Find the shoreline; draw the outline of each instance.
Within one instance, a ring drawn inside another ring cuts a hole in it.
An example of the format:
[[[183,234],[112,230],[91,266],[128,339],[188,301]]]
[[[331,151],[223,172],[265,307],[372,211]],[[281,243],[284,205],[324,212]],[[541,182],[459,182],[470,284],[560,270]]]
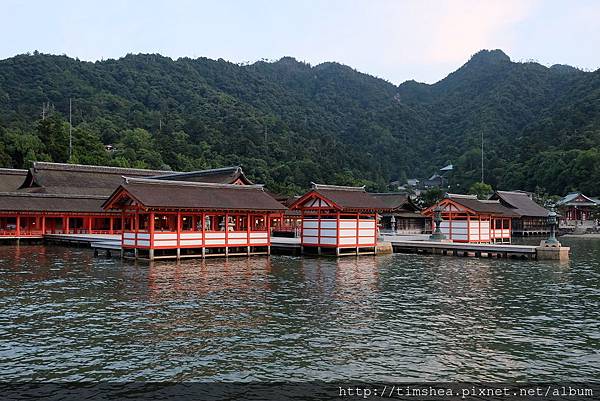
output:
[[[570,238],[579,238],[596,239],[600,239],[600,233],[592,233],[588,234],[565,234],[559,237]]]

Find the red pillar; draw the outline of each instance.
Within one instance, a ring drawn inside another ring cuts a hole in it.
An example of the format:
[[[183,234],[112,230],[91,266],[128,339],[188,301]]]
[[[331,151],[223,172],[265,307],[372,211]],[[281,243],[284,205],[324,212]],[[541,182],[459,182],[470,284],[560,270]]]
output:
[[[337,212],[336,213],[336,247],[339,247],[340,239],[340,215],[339,211]]]
[[[267,227],[267,242],[270,247],[271,244],[271,237],[270,226],[270,222],[269,215],[267,214],[265,215]]]
[[[251,243],[251,221],[250,214],[249,212],[246,216],[247,226],[246,233],[247,231],[247,243],[249,247]]]
[[[225,246],[228,247],[228,240],[229,222],[229,214],[227,213],[225,213],[225,234]]]
[[[16,236],[19,237],[20,235],[20,216],[18,213],[16,216]]]
[[[179,210],[177,213],[177,221],[176,225],[177,233],[177,246],[179,249],[180,245],[181,229],[181,213]],[[193,221],[192,219],[192,223],[193,225]]]
[[[137,247],[138,243],[139,222],[139,209],[136,208],[134,215],[134,227],[133,227],[135,235],[134,238],[135,241],[134,242],[135,247]]]
[[[150,240],[149,238],[150,248],[153,249],[154,248],[154,244],[155,220],[155,215],[154,211],[152,211],[149,216],[149,220],[148,224],[149,224],[148,229]]]
[[[113,223],[114,225],[114,218],[112,217],[110,217],[109,222],[109,234],[113,234],[114,232]]]

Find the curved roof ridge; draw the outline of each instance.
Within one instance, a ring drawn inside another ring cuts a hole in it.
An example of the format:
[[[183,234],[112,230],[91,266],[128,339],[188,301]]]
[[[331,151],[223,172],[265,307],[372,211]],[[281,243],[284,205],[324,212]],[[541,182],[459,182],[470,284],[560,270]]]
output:
[[[133,184],[138,183],[156,185],[188,186],[191,187],[218,188],[226,188],[242,190],[259,190],[264,191],[264,185],[260,184],[244,185],[217,183],[195,182],[187,181],[165,180],[157,180],[153,178],[143,178],[123,176],[125,184]]]
[[[207,175],[225,172],[229,171],[234,172],[242,172],[242,166],[230,166],[228,167],[224,167],[212,169],[199,170],[184,172],[174,172],[157,176],[149,177],[150,178],[155,178],[172,177],[179,176],[177,177],[194,176],[198,176]]]
[[[358,191],[367,192],[365,191],[365,187],[364,185],[359,187],[347,186],[332,185],[324,184],[319,184],[312,182],[311,183],[312,189],[319,190],[319,189],[328,190],[337,190],[354,191]]]
[[[451,198],[462,199],[477,199],[477,195],[464,194],[460,194],[446,193],[447,197]]]
[[[23,169],[5,168],[0,168],[0,174],[5,175],[26,175],[28,171],[27,169]]]
[[[0,196],[25,197],[53,198],[83,199],[106,199],[106,196],[98,195],[71,194],[51,193],[28,192],[0,192]]]
[[[75,164],[64,163],[44,162],[35,161],[33,165],[33,170],[59,170],[66,171],[64,170],[84,172],[98,172],[118,174],[135,173],[143,173],[172,174],[178,172],[167,170],[141,169],[124,167],[106,166]]]

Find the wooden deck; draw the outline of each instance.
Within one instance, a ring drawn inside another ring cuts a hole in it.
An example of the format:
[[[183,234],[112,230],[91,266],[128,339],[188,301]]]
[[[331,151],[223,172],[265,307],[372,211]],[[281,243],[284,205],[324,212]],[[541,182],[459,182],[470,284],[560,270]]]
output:
[[[384,235],[383,240],[391,243],[394,252],[407,253],[413,253],[434,254],[454,256],[469,256],[495,258],[508,258],[537,259],[536,246],[497,244],[484,244],[441,242],[424,240],[424,236],[396,236]],[[120,253],[121,249],[121,236],[105,234],[46,234],[43,239],[50,242],[78,244],[84,246],[89,246],[97,252],[104,251],[109,255]],[[271,253],[300,255],[301,251],[300,238],[272,237],[271,242]],[[181,257],[193,257],[183,255]]]
[[[456,256],[466,256],[506,258],[511,258],[536,259],[536,246],[522,245],[494,244],[481,244],[431,241],[396,240],[391,242],[395,252],[416,253],[426,253]]]

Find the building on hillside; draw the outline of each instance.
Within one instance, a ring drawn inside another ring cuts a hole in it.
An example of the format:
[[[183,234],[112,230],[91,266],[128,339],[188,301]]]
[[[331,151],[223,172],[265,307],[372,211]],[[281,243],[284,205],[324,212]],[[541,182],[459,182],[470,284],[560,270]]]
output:
[[[433,228],[433,219],[436,209],[440,207],[443,220],[440,226],[442,232],[446,238],[455,242],[476,243],[511,243],[511,220],[519,216],[510,209],[501,204],[498,200],[478,200],[476,196],[468,195],[447,194],[445,198],[436,204],[426,209],[422,213],[432,219],[431,224]]]
[[[123,182],[104,203],[103,208],[108,211],[121,211],[123,218],[122,249],[133,253],[135,257],[150,259],[180,257],[195,257],[264,254],[270,254],[270,214],[285,212],[285,207],[265,193],[262,186],[177,181],[136,178],[125,178]]]
[[[431,227],[429,218],[421,214],[421,208],[413,202],[409,196],[393,192],[391,193],[372,193],[371,195],[380,200],[385,205],[388,210],[382,213],[380,225],[383,230],[387,230],[394,233],[401,234],[420,234],[431,231]]]
[[[518,216],[512,218],[511,225],[512,236],[518,236],[545,235],[551,231],[548,222],[548,217],[549,211],[536,203],[532,198],[532,194],[524,191],[497,191],[489,198],[492,200],[497,200],[504,206],[508,208]]]
[[[596,198],[585,195],[579,192],[571,192],[556,203],[561,212],[560,225],[561,228],[596,228],[598,223],[594,216],[594,210],[600,206],[600,200]]]
[[[447,180],[441,175],[437,173],[435,173],[428,179],[422,181],[421,184],[422,189],[438,188],[442,188],[446,186]]]
[[[241,184],[252,183],[245,176],[240,167],[234,167],[185,173],[169,171],[40,162],[36,162],[29,170],[0,169],[0,237],[23,237],[40,236],[46,234],[116,234],[121,232],[122,227],[120,214],[102,210],[101,205],[122,182],[123,176],[154,179],[164,176],[173,177],[177,180],[199,181],[203,179],[214,183]]]
[[[22,184],[29,170],[16,169],[12,169],[0,168],[0,192],[11,192],[17,190]]]
[[[366,192],[364,187],[351,187],[316,184],[312,183],[312,189],[291,204],[290,209],[300,211],[302,220],[301,233],[301,243],[303,252],[314,250],[319,254],[329,251],[337,255],[347,254],[374,253],[376,248],[378,233],[378,213],[387,210],[386,206],[381,200]]]

